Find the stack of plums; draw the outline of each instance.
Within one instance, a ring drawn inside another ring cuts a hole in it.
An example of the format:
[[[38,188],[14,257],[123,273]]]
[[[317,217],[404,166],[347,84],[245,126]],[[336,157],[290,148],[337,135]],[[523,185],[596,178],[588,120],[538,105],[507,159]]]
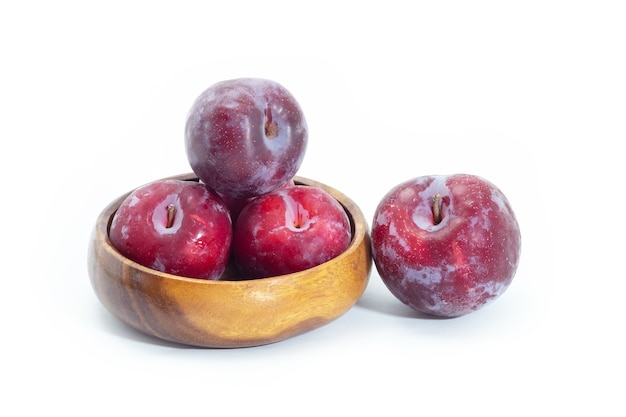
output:
[[[345,209],[323,189],[313,186],[295,184],[294,177],[304,158],[308,140],[308,128],[302,109],[291,93],[281,85],[271,80],[254,78],[242,78],[220,82],[209,87],[194,102],[188,114],[185,129],[186,155],[198,181],[167,179],[152,182],[133,191],[120,206],[112,221],[109,232],[110,241],[122,254],[138,263],[156,270],[186,277],[213,280],[221,278],[228,263],[232,261],[241,275],[251,279],[286,274],[310,268],[334,258],[347,248],[351,240],[351,227]]]

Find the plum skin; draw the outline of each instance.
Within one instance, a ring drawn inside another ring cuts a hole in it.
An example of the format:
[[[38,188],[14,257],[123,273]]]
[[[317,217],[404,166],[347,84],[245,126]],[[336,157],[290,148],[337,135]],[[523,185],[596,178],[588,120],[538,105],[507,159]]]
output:
[[[456,174],[448,176],[424,176],[411,179],[395,186],[382,198],[375,212],[371,231],[373,260],[379,275],[392,294],[413,309],[430,315],[446,317],[458,317],[477,310],[498,298],[510,285],[516,272],[521,252],[521,236],[518,222],[509,202],[502,192],[493,183],[474,175]],[[433,199],[437,193],[441,198],[441,220],[438,224],[433,215]]]
[[[281,186],[295,175],[303,160],[308,141],[308,126],[300,105],[286,88],[274,81],[260,78],[239,78],[219,82],[210,86],[197,97],[188,113],[185,128],[185,147],[188,160],[194,173],[206,184],[220,194],[235,198],[248,198],[267,193]]]
[[[349,218],[342,205],[324,190],[313,186],[295,185],[281,188],[256,198],[241,211],[234,226],[232,250],[236,268],[249,279],[287,274],[307,269],[325,262],[343,253],[352,240],[352,232]]]
[[[125,198],[114,215],[109,230],[109,238],[113,246],[126,257],[144,266],[163,272],[185,277],[212,280],[219,280],[225,269],[229,258],[232,241],[232,223],[228,208],[217,193],[198,182],[169,179],[155,181],[135,189]],[[175,210],[172,219],[168,217],[170,207]]]

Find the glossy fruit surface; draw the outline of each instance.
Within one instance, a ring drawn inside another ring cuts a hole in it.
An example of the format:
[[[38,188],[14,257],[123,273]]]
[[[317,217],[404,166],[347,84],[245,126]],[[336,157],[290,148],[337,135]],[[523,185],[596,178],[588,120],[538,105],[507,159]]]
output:
[[[295,175],[303,160],[308,140],[308,128],[302,109],[290,92],[281,85],[271,80],[255,78],[240,78],[219,82],[209,87],[196,99],[188,113],[185,130],[185,143],[187,156],[192,169],[203,182],[221,194],[237,198],[246,198],[267,193],[281,186]]]
[[[225,269],[229,256],[232,239],[232,223],[226,205],[216,193],[198,182],[169,179],[156,181],[138,188],[131,193],[120,206],[112,220],[109,231],[110,242],[125,256],[142,265],[159,271],[186,277],[206,279],[218,279]]]
[[[257,197],[238,198],[232,197],[225,195],[220,194],[220,196],[226,204],[229,209],[232,222],[234,225],[242,209]],[[296,185],[292,179],[279,188],[281,188]]]
[[[238,269],[246,276],[253,278],[282,275],[307,269],[325,262],[342,253],[351,242],[351,229],[348,217],[343,207],[335,199],[322,189],[312,186],[296,185],[282,188],[258,197],[248,204],[240,213],[234,228],[233,247],[233,256]]]
[[[406,181],[391,189],[379,203],[374,216],[371,235],[374,262],[381,278],[393,294],[400,300],[416,310],[429,314],[448,317],[460,316],[475,311],[499,297],[510,285],[517,269],[521,251],[521,239],[519,226],[509,201],[496,186],[484,179],[473,175],[458,174],[447,176],[423,176]]]

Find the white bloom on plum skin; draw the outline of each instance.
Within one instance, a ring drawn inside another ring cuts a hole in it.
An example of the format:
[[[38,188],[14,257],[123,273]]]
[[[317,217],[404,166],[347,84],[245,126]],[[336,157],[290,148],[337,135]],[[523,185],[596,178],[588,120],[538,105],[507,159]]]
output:
[[[155,208],[152,215],[152,220],[153,226],[156,232],[161,235],[168,234],[173,234],[177,233],[183,223],[183,219],[185,214],[177,194],[170,194],[163,199]],[[173,220],[172,224],[168,224],[168,217],[170,209],[174,211]]]
[[[521,239],[517,222],[506,197],[492,184],[478,177],[469,175],[422,177],[407,181],[391,189],[379,203],[375,213],[372,230],[372,254],[379,274],[388,288],[400,301],[421,312],[448,317],[456,317],[476,310],[496,299],[507,289],[512,280],[519,261]]]
[[[311,217],[309,212],[306,208],[287,193],[281,191],[277,193],[283,198],[285,209],[285,225],[289,230],[300,233],[306,230],[316,222],[316,217]]]
[[[294,185],[279,189],[254,199],[241,211],[235,224],[233,246],[233,254],[236,266],[245,275],[256,278],[265,276],[286,274],[309,268],[330,260],[344,251],[351,241],[352,235],[349,218],[344,209],[331,195],[318,187]]]
[[[186,152],[192,169],[202,181],[221,194],[237,198],[246,198],[265,194],[279,187],[294,176],[303,160],[308,140],[308,129],[304,113],[295,99],[284,87],[274,81],[255,78],[241,78],[215,83],[198,96],[188,113],[185,129]]]
[[[126,257],[145,266],[161,271],[192,278],[211,279],[219,279],[225,268],[228,260],[232,234],[232,223],[227,207],[218,195],[198,182],[178,180],[159,180],[134,190],[119,206],[111,222],[108,234],[112,244]]]
[[[131,195],[129,203],[128,202],[129,207],[133,207],[137,205],[140,201],[140,199],[139,197],[135,195]]]

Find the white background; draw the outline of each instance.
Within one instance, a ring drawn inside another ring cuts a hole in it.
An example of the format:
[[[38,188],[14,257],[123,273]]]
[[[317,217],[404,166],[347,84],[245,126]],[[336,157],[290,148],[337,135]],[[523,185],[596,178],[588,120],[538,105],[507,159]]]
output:
[[[479,1],[243,2],[77,2],[4,2],[0,8],[0,119],[2,190],[1,351],[0,373],[3,415],[213,415],[549,415],[624,415],[624,225],[624,161],[618,147],[626,138],[626,16],[622,1]],[[523,235],[522,260],[513,284],[501,298],[483,310],[449,321],[420,317],[392,297],[374,270],[362,299],[348,313],[322,328],[274,345],[244,349],[222,350],[187,348],[146,337],[123,326],[100,305],[89,284],[86,262],[89,236],[98,213],[115,197],[153,179],[189,172],[183,144],[183,127],[187,110],[196,96],[213,82],[242,76],[267,77],[286,85],[302,105],[310,127],[310,143],[299,174],[332,185],[355,200],[370,222],[378,201],[389,188],[406,179],[425,174],[463,172],[482,175],[503,189],[516,211]]]

